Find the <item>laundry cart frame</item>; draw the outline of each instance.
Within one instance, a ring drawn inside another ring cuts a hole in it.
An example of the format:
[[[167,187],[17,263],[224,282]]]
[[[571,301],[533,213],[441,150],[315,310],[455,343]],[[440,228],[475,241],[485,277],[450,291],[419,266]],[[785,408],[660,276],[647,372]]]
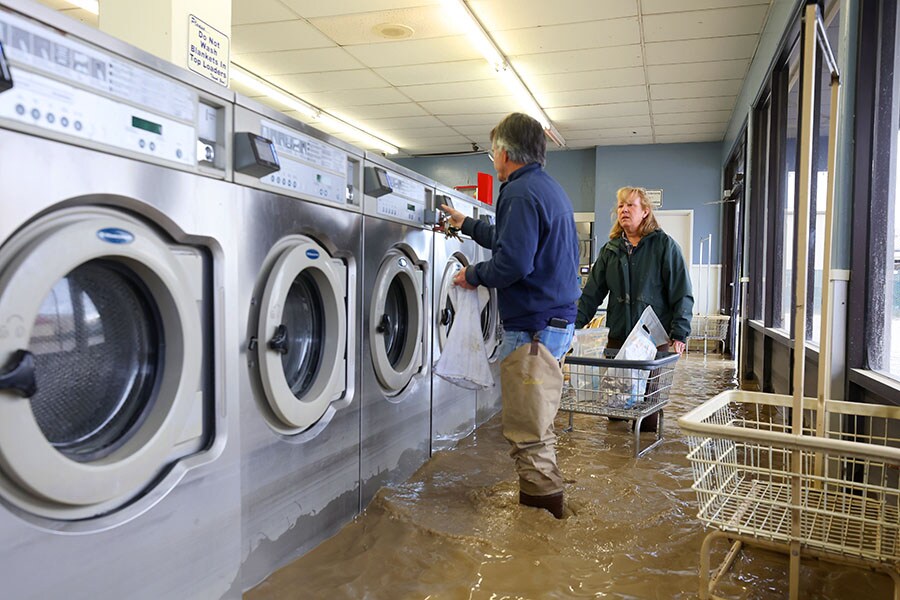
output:
[[[569,411],[569,423],[565,431],[572,431],[574,427],[574,413],[589,414],[633,422],[633,447],[635,459],[662,443],[664,408],[668,403],[674,375],[675,364],[680,354],[669,352],[658,352],[654,360],[619,360],[612,358],[602,358],[567,356],[564,365],[565,380],[561,398],[560,411]],[[641,449],[641,423],[655,413],[659,414],[655,430],[655,440],[649,445]],[[606,353],[616,353],[613,349]]]

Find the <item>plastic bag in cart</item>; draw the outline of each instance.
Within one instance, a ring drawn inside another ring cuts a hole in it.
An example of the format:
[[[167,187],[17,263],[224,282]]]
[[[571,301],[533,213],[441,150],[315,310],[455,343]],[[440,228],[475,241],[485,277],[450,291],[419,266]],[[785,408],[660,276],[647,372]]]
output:
[[[435,374],[454,384],[467,389],[484,389],[494,384],[486,352],[481,325],[481,298],[487,294],[479,294],[483,286],[474,291],[455,286],[450,291],[450,298],[455,308],[455,317],[440,357],[434,367]]]
[[[657,347],[668,342],[668,335],[652,308],[648,306],[644,311],[613,360],[650,361],[656,359]],[[649,374],[650,370],[609,367],[600,384],[601,391],[607,398],[607,403],[610,407],[629,409],[633,408],[644,399]]]

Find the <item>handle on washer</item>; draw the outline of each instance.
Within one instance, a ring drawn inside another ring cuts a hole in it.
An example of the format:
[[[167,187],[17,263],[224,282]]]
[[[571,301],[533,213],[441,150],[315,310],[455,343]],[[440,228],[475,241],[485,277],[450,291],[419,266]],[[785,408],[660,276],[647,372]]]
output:
[[[453,321],[453,311],[449,308],[444,308],[441,312],[441,317],[440,324],[446,326],[451,326]]]
[[[277,327],[273,336],[267,344],[269,348],[283,355],[288,353],[289,347],[289,341],[287,327],[283,324],[277,325]]]
[[[15,352],[4,370],[0,375],[0,390],[5,389],[14,391],[23,397],[28,398],[32,397],[37,391],[35,371],[34,355],[30,351],[20,349]]]
[[[378,326],[376,326],[376,332],[381,334],[385,333],[391,329],[391,321],[390,317],[386,314],[384,314]]]

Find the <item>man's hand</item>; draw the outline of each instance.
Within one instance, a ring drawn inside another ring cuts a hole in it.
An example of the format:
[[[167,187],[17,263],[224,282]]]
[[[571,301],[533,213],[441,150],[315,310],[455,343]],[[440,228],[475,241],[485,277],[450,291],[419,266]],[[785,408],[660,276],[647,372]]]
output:
[[[473,290],[477,287],[468,283],[465,277],[468,266],[460,270],[455,276],[453,282],[456,285],[466,289]]]
[[[441,205],[440,210],[447,214],[449,223],[452,226],[459,229],[461,228],[466,216],[462,213],[447,205]]]
[[[685,348],[685,343],[681,341],[677,340],[671,340],[670,347],[673,351],[678,353],[680,356],[684,352]]]

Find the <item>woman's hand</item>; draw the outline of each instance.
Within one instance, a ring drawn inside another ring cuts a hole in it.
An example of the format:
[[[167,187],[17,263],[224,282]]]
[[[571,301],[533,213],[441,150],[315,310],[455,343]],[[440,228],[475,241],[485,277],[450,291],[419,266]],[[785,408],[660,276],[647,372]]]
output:
[[[447,205],[441,205],[440,210],[447,214],[450,225],[456,228],[462,228],[462,225],[466,217],[464,214]]]
[[[677,340],[671,340],[670,344],[670,348],[675,352],[677,352],[680,356],[684,352],[685,348],[685,343],[681,341]]]

